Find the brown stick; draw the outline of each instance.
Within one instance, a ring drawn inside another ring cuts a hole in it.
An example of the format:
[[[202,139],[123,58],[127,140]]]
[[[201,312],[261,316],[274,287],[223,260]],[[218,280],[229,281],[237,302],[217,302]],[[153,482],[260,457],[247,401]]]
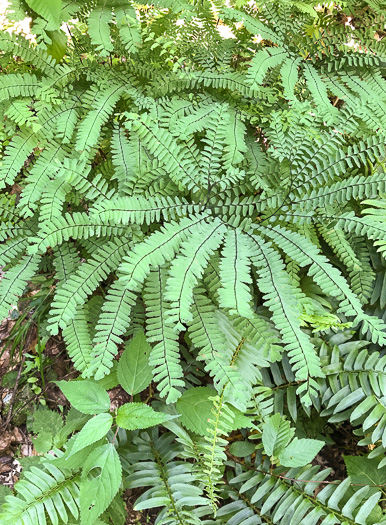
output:
[[[6,420],[3,424],[1,428],[3,430],[5,430],[8,426],[10,422],[12,416],[12,412],[14,403],[15,403],[17,390],[25,360],[25,354],[24,351],[22,357],[18,372],[10,401],[8,414]]]

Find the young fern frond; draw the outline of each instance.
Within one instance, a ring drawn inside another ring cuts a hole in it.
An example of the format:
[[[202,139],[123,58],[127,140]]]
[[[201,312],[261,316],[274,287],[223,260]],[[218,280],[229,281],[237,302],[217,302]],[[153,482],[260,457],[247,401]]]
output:
[[[221,436],[226,436],[231,431],[234,414],[224,401],[224,394],[210,398],[213,402],[212,417],[208,421],[208,431],[210,435],[204,437],[207,443],[204,447],[203,456],[203,470],[206,475],[205,489],[215,515],[219,501],[218,492],[223,474],[222,470],[222,466],[226,457],[224,449],[228,442]]]

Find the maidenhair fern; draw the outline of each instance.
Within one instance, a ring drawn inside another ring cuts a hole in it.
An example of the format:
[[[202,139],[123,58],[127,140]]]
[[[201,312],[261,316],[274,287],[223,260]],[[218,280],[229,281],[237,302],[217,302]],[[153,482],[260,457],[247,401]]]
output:
[[[58,434],[52,435],[39,467],[30,468],[1,508],[0,524],[122,523],[122,488],[143,489],[135,509],[161,508],[157,524],[385,524],[383,467],[386,447],[385,361],[386,327],[383,310],[386,303],[384,260],[386,237],[385,172],[386,109],[384,4],[381,0],[333,3],[285,0],[216,2],[158,0],[147,6],[126,0],[67,1],[11,0],[7,16],[13,20],[30,16],[33,37],[0,35],[0,106],[2,115],[0,177],[0,264],[6,268],[0,284],[0,318],[5,318],[36,276],[50,289],[39,312],[40,329],[45,337],[61,332],[73,367],[80,374],[74,381],[57,383],[73,407]],[[362,455],[346,461],[348,477],[342,481],[325,481],[330,472],[310,464],[329,438],[328,428],[350,423]],[[112,410],[107,390],[120,385],[130,401]],[[362,479],[355,461],[365,459],[374,482]],[[38,439],[43,447],[45,430],[38,430]]]

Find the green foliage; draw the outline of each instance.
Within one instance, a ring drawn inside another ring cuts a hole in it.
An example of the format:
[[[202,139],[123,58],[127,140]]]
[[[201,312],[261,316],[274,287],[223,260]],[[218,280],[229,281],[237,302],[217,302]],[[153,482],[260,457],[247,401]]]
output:
[[[46,409],[33,412],[32,430],[41,461],[27,470],[1,508],[0,523],[22,525],[123,523],[122,489],[140,489],[136,510],[159,508],[157,524],[248,525],[266,523],[285,525],[384,525],[386,427],[385,284],[385,163],[386,111],[384,4],[381,0],[322,4],[289,0],[211,2],[158,0],[147,6],[126,0],[68,1],[12,0],[9,19],[31,18],[32,40],[4,33],[0,37],[0,141],[0,262],[5,272],[0,283],[0,316],[3,320],[18,302],[35,316],[43,339],[62,333],[69,359],[80,377],[56,382],[72,407],[63,417]],[[343,481],[325,482],[330,471],[310,465],[325,443],[331,443],[331,429],[344,423],[352,426],[357,456],[346,456],[347,476]],[[111,405],[108,391],[119,385],[128,395],[119,407]],[[223,38],[218,29],[229,29],[235,38]]]
[[[146,340],[145,334],[141,330],[134,338],[127,347],[120,358],[117,371],[118,379],[121,386],[132,396],[141,392],[147,388],[151,382],[152,378],[152,370],[148,363],[149,355],[151,348],[149,344]]]
[[[128,403],[123,405],[118,409],[117,418],[117,423],[119,426],[128,430],[143,429],[163,423],[173,417],[165,414],[155,412],[151,407],[142,403]]]

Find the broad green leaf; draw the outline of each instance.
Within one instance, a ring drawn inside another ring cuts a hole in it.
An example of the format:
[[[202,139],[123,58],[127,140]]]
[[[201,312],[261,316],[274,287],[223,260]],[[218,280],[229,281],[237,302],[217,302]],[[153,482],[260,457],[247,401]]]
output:
[[[0,505],[2,505],[4,503],[6,495],[7,496],[12,495],[12,491],[9,487],[4,485],[0,485]]]
[[[62,429],[54,436],[54,443],[56,447],[61,448],[67,440],[67,437],[75,431],[81,429],[91,416],[82,413],[77,410],[73,407],[71,407],[67,415],[66,422]]]
[[[279,460],[282,465],[288,467],[299,467],[304,466],[312,461],[324,445],[324,441],[309,439],[303,439],[294,438],[294,439],[279,456]]]
[[[76,434],[69,439],[65,445],[66,449],[64,453],[61,457],[50,460],[52,462],[57,466],[61,468],[72,469],[77,469],[79,465],[83,465],[85,461],[93,449],[106,443],[102,438],[99,442],[96,442],[83,448],[77,452],[73,453],[72,450],[77,437]]]
[[[209,398],[216,396],[216,391],[208,387],[195,387],[184,392],[177,402],[177,410],[180,415],[181,423],[188,429],[202,436],[209,436],[208,427],[208,419],[212,418],[213,401]],[[233,407],[229,407],[234,414],[232,429],[241,428],[257,428],[254,424],[251,419],[246,416],[240,411]]]
[[[255,451],[256,447],[253,443],[248,442],[244,441],[237,441],[233,443],[232,443],[229,450],[230,450],[231,454],[232,454],[237,457],[245,457],[250,455]]]
[[[66,33],[62,30],[52,31],[46,33],[51,39],[51,44],[47,45],[47,54],[50,55],[58,64],[62,59],[66,52],[68,40]]]
[[[184,392],[177,402],[177,411],[181,414],[180,419],[183,425],[188,429],[200,435],[209,435],[207,431],[208,423],[208,419],[212,417],[213,400],[212,402],[209,398],[216,395],[216,391],[208,387],[195,387]]]
[[[26,1],[30,8],[52,25],[59,27],[60,23],[60,15],[62,7],[62,0],[26,0]]]
[[[113,418],[110,414],[106,413],[102,413],[95,416],[85,424],[81,431],[77,435],[74,444],[70,453],[73,454],[104,437],[110,429],[113,422]]]
[[[171,416],[160,412],[156,412],[153,408],[143,403],[128,403],[121,406],[118,410],[116,422],[117,421],[118,426],[128,430],[143,429],[155,426],[174,418],[176,416]]]
[[[36,451],[40,454],[44,454],[49,451],[52,447],[53,434],[49,431],[40,431],[37,437],[32,438],[32,442]]]
[[[56,383],[74,408],[85,414],[97,414],[108,411],[110,408],[110,399],[105,389],[104,389],[94,381],[88,380],[81,381],[73,381],[69,382],[65,381],[57,381]]]
[[[56,434],[60,431],[63,426],[63,418],[61,414],[52,410],[50,410],[46,407],[41,407],[33,412],[33,418],[32,429],[34,433],[46,432],[50,432],[52,434]]]
[[[151,383],[152,377],[152,369],[148,363],[149,355],[151,351],[151,347],[147,341],[144,332],[141,330],[127,346],[119,361],[117,374],[119,382],[124,389],[131,395],[134,395],[144,390]]]
[[[93,525],[102,512],[104,512],[115,496],[120,486],[122,477],[122,468],[118,454],[113,444],[109,443],[98,447],[92,451],[86,460],[83,466],[82,477],[82,481],[80,489],[80,505],[81,521],[82,525]]]
[[[386,468],[378,468],[380,462],[378,458],[369,458],[365,456],[343,456],[347,471],[348,476],[352,477],[352,483],[370,485],[382,485],[386,483]],[[370,487],[369,495],[378,491],[377,487]]]
[[[262,427],[262,440],[265,452],[270,456],[274,455],[277,456],[284,448],[294,436],[295,430],[290,428],[290,422],[283,419],[281,415],[278,413],[268,418],[267,417]]]
[[[96,381],[103,389],[109,390],[116,387],[119,383],[117,375],[118,362],[114,360],[112,368],[110,369],[110,373],[106,375],[102,378]]]

